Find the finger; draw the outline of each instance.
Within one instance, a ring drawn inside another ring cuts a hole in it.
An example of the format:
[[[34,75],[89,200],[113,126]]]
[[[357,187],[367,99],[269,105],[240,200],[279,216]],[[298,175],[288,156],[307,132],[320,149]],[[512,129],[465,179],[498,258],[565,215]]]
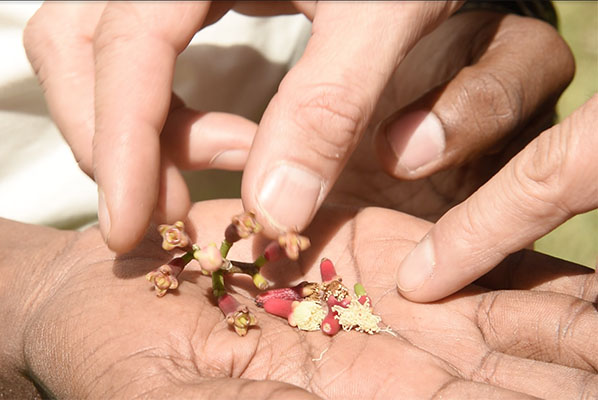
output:
[[[213,168],[229,170],[240,170],[244,168],[257,127],[256,123],[237,115],[217,112],[199,112],[186,107],[181,107],[172,111],[169,115],[161,135],[162,147],[180,169],[195,170]]]
[[[189,191],[186,183],[178,169],[197,170],[214,168],[229,170],[242,170],[245,165],[251,144],[257,125],[253,122],[237,115],[213,112],[203,113],[184,107],[181,102],[179,107],[171,110],[161,135],[161,145],[164,152],[161,168],[159,196],[155,218],[158,222],[182,220],[187,214],[191,205]]]
[[[593,341],[588,339],[598,327],[598,313],[593,303],[571,296],[548,292],[524,291],[495,291],[482,296],[482,300],[476,308],[476,321],[485,340],[493,350],[524,358],[554,363],[570,367],[594,372],[598,364],[598,345]]]
[[[455,207],[442,217],[419,244],[403,261],[396,273],[398,289],[408,298],[418,301],[428,301],[440,298],[468,284],[500,262],[505,256],[522,248],[574,215],[598,207],[598,164],[595,155],[598,144],[598,137],[593,131],[598,110],[598,94],[560,124],[544,132],[506,165],[498,174],[463,203]]]
[[[159,192],[158,200],[154,216],[154,220],[158,223],[173,223],[179,220],[184,220],[188,213],[191,206],[191,201],[188,187],[180,171],[170,157],[164,156],[160,165]]]
[[[105,6],[105,2],[81,2],[63,3],[45,2],[28,23],[24,31],[23,40],[28,57],[44,91],[44,95],[52,118],[68,143],[81,169],[88,175],[92,175],[92,141],[94,129],[94,105],[93,101],[94,85],[94,61],[92,39],[94,30]]]
[[[519,392],[505,389],[489,384],[475,382],[465,379],[456,379],[449,381],[429,398],[447,399],[446,400],[452,399],[456,400],[463,399],[485,399],[489,400],[512,399],[536,399],[536,397]]]
[[[99,217],[101,230],[109,246],[118,252],[130,250],[141,238],[149,222],[158,198],[160,154],[159,138],[169,107],[175,59],[186,46],[201,25],[208,11],[209,3],[199,2],[161,3],[144,4],[115,2],[107,5],[99,22],[94,41],[96,83],[95,90],[95,127],[93,160],[95,177],[100,189]]]
[[[566,44],[553,27],[536,19],[487,12],[464,13],[456,17],[463,20],[455,36],[456,42],[448,48],[459,47],[450,57],[461,57],[465,60],[474,60],[473,64],[462,69],[448,82],[430,91],[418,100],[386,119],[378,129],[376,141],[378,154],[386,171],[393,176],[409,179],[416,179],[430,175],[440,170],[465,163],[485,152],[494,151],[508,136],[522,131],[531,120],[551,111],[558,97],[572,79],[574,71],[574,63],[572,55]],[[473,41],[464,51],[463,40]]]
[[[507,289],[522,289],[564,294],[595,303],[598,299],[598,283],[595,272],[593,269],[531,250],[522,250],[507,257],[496,267],[477,280],[476,284],[492,290]]]
[[[260,123],[243,178],[242,195],[245,209],[255,211],[267,234],[274,235],[283,231],[304,229],[311,220],[334,183],[342,168],[364,132],[380,94],[397,65],[415,42],[456,8],[459,4],[441,2],[430,4],[396,2],[367,3],[318,2],[313,25],[313,32],[303,56],[296,66],[288,73],[268,107]]]
[[[598,395],[598,381],[594,373],[564,366],[511,356],[497,352],[489,352],[481,361],[479,365],[475,366],[474,379],[512,391],[527,394],[536,398],[546,399],[565,400],[573,398],[593,398]]]
[[[154,394],[161,398],[202,398],[235,399],[248,399],[314,400],[321,399],[319,397],[291,384],[268,380],[261,381],[244,379],[218,378],[214,379],[201,379],[196,382],[184,383],[177,385],[171,385],[166,388],[159,388],[155,391],[148,392],[146,388],[142,393]]]

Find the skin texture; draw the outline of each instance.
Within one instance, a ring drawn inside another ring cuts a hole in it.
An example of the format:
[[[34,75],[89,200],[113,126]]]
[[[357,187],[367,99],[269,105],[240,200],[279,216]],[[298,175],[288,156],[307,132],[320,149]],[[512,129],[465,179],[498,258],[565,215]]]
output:
[[[118,257],[106,247],[96,226],[78,234],[1,220],[2,255],[0,284],[6,299],[0,305],[3,315],[20,315],[2,328],[2,388],[13,379],[12,391],[35,392],[29,378],[57,398],[280,398],[375,399],[398,398],[530,398],[565,399],[597,396],[598,392],[595,370],[598,359],[598,344],[589,338],[597,327],[595,303],[598,293],[595,275],[580,267],[528,251],[510,259],[483,280],[436,304],[417,304],[402,298],[394,288],[392,261],[397,253],[405,255],[428,230],[430,223],[390,210],[370,208],[360,210],[325,206],[315,219],[313,229],[307,232],[314,244],[296,263],[269,266],[264,274],[279,286],[306,279],[318,280],[318,263],[322,256],[330,257],[347,284],[362,281],[378,313],[392,332],[372,336],[344,331],[331,338],[319,333],[304,333],[288,326],[283,319],[272,317],[253,306],[249,296],[254,294],[248,281],[235,279],[234,295],[256,313],[260,326],[241,339],[228,327],[209,295],[209,279],[200,275],[194,262],[182,276],[179,290],[158,299],[143,276],[170,258],[160,248],[160,236],[152,231],[135,251]],[[195,204],[187,222],[194,240],[200,244],[221,237],[229,216],[243,209],[238,200],[221,200]],[[253,259],[266,243],[258,238],[235,245],[232,256],[242,260]]]
[[[217,168],[244,169],[242,196],[245,208],[255,211],[271,237],[283,229],[304,229],[335,184],[343,191],[357,179],[369,186],[371,175],[383,176],[374,161],[379,156],[385,171],[398,178],[416,179],[499,150],[516,135],[544,123],[554,101],[571,78],[573,67],[570,52],[555,30],[538,20],[481,12],[466,12],[437,27],[458,8],[459,3],[387,2],[365,3],[320,2],[274,3],[238,3],[238,11],[255,15],[300,11],[313,20],[313,33],[301,61],[285,76],[275,97],[270,102],[259,126],[238,116],[189,109],[170,92],[175,59],[198,29],[217,21],[233,3],[111,3],[46,3],[30,21],[23,37],[27,53],[43,87],[51,113],[83,169],[99,183],[99,224],[109,247],[120,253],[130,250],[140,241],[152,217],[172,221],[185,216],[190,206],[188,191],[177,168]],[[439,152],[424,141],[416,149],[405,145],[413,134],[413,124],[400,130],[401,134],[386,146],[383,132],[391,122],[420,111],[432,111],[443,126],[445,147]],[[279,185],[291,181],[289,166],[299,167],[299,176],[317,179],[300,193]],[[247,160],[210,164],[231,143],[249,154]],[[404,169],[406,161],[423,152],[433,162],[415,171]],[[287,178],[264,184],[265,175],[282,165]],[[374,130],[382,120],[378,134],[377,154],[371,151]],[[354,171],[348,182],[338,182],[342,168]],[[179,144],[199,142],[205,151],[197,151]],[[367,196],[350,189],[350,197],[367,202]],[[388,203],[405,204],[405,198],[389,196]],[[388,152],[395,145],[407,155]],[[386,178],[372,181],[377,188]],[[267,202],[278,199],[271,208]],[[198,154],[190,161],[188,154]]]

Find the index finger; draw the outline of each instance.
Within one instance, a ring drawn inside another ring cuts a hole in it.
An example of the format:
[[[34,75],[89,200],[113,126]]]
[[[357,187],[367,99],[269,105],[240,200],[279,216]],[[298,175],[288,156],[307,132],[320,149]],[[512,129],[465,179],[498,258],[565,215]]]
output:
[[[99,201],[98,214],[103,235],[110,247],[118,252],[130,250],[142,236],[150,221],[158,196],[160,161],[160,149],[159,136],[168,112],[176,57],[183,50],[200,27],[209,9],[209,2],[138,3],[108,2],[99,22],[94,39],[95,69],[95,133],[93,141],[93,158],[94,176],[99,188]]]
[[[595,158],[598,147],[598,137],[594,131],[598,116],[598,95],[596,95],[560,124],[544,132],[514,158],[495,176],[464,202],[452,209],[439,220],[426,236],[404,260],[397,271],[397,285],[404,296],[416,301],[430,301],[439,299],[460,289],[493,268],[507,255],[523,248],[572,216],[598,207],[598,163]]]
[[[365,131],[380,96],[398,64],[418,40],[458,7],[460,3],[438,2],[431,4],[404,2],[319,2],[316,6],[311,38],[302,57],[280,84],[278,92],[269,104],[259,125],[243,176],[242,195],[244,207],[255,212],[267,235],[272,236],[289,230],[302,231],[310,222],[330,190]]]

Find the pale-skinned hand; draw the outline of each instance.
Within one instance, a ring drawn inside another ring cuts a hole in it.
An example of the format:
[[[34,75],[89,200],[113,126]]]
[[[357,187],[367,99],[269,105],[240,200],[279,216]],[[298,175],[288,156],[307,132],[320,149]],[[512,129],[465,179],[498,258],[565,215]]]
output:
[[[100,227],[109,246],[120,253],[131,249],[139,242],[155,211],[160,221],[173,221],[185,215],[190,205],[187,189],[178,169],[220,168],[241,169],[245,164],[242,195],[245,208],[255,211],[271,237],[282,230],[306,228],[346,165],[353,173],[348,194],[359,197],[363,187],[352,182],[363,171],[368,174],[377,161],[360,156],[357,164],[350,157],[361,143],[372,155],[370,139],[377,135],[378,154],[386,171],[397,178],[417,179],[476,158],[501,146],[515,135],[543,120],[571,77],[573,66],[568,48],[552,27],[538,20],[485,12],[468,12],[441,23],[460,6],[458,2],[409,2],[344,3],[340,2],[238,3],[236,9],[247,14],[268,15],[300,11],[313,20],[313,32],[301,61],[286,75],[258,126],[238,116],[221,113],[205,113],[187,108],[171,92],[175,61],[197,31],[220,18],[229,8],[229,3],[46,3],[31,20],[24,35],[27,53],[44,89],[50,112],[82,167],[100,186],[99,207]],[[216,157],[227,149],[237,151],[234,158]],[[406,202],[402,199],[390,199],[398,209]]]

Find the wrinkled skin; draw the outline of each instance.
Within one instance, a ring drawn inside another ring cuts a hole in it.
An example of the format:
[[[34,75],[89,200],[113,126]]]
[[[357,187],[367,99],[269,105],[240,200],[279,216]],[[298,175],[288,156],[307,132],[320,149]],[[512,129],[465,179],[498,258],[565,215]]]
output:
[[[9,299],[22,301],[16,310],[24,310],[22,351],[27,362],[26,372],[57,398],[259,398],[387,399],[392,398],[540,398],[565,399],[597,396],[598,392],[595,370],[598,360],[598,346],[591,338],[598,326],[595,304],[598,288],[594,275],[579,267],[531,252],[510,258],[477,286],[473,285],[440,303],[416,304],[400,297],[395,289],[392,264],[386,261],[407,253],[429,228],[429,223],[401,213],[374,207],[357,211],[325,207],[307,233],[315,244],[295,263],[268,266],[263,274],[278,286],[305,279],[319,280],[318,262],[323,255],[333,260],[347,285],[362,281],[388,331],[373,336],[343,331],[331,338],[317,332],[305,333],[287,325],[283,319],[267,315],[252,304],[250,280],[233,279],[235,296],[257,314],[260,326],[241,338],[230,329],[209,295],[210,280],[199,273],[194,261],[182,275],[179,290],[158,299],[143,275],[168,260],[157,233],[150,232],[136,251],[117,257],[107,249],[96,227],[81,233],[63,232],[2,221],[14,233],[33,236],[50,248],[43,264],[31,263],[32,277],[45,276],[39,290],[27,290],[27,285],[40,283],[22,280]],[[201,244],[221,237],[229,217],[242,209],[238,200],[221,200],[195,204],[187,224],[193,240]],[[264,241],[243,241],[231,250],[231,258],[250,261],[265,245]],[[525,290],[488,290],[505,287]]]

